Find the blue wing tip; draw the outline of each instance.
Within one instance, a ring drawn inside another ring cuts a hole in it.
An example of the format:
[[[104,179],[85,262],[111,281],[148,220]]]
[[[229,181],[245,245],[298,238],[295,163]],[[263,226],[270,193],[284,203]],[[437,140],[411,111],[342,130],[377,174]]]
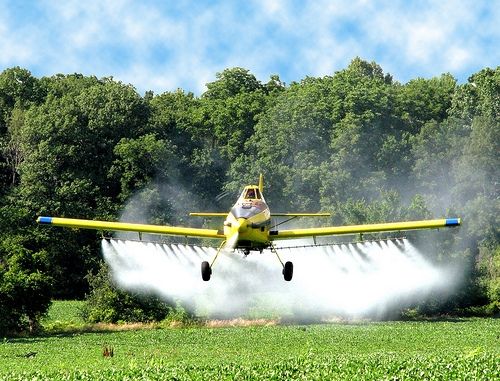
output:
[[[52,222],[52,217],[39,217],[37,221],[38,223],[43,224],[51,224]]]
[[[446,221],[445,225],[448,226],[458,226],[462,223],[461,222],[460,218],[447,218]]]

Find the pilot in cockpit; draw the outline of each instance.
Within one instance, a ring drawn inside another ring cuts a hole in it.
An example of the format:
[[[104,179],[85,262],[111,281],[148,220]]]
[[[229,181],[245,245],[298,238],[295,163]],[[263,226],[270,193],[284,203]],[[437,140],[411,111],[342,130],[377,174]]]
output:
[[[245,199],[254,199],[256,198],[255,191],[253,188],[251,188],[247,190],[245,197]]]

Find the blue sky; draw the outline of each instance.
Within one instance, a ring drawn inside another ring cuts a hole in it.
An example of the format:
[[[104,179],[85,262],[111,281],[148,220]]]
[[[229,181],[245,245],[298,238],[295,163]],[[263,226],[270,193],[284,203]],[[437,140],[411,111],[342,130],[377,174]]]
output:
[[[15,66],[26,68],[38,77],[62,73],[81,73],[85,75],[111,76],[120,81],[134,85],[141,94],[148,89],[160,93],[181,88],[199,95],[204,91],[206,83],[215,80],[215,74],[229,67],[239,66],[250,70],[260,80],[266,83],[270,75],[277,74],[287,83],[299,81],[307,76],[325,76],[345,68],[354,57],[376,62],[402,84],[417,77],[429,78],[449,71],[462,84],[472,74],[485,67],[497,67],[500,62],[500,0],[389,1],[345,0],[288,1],[284,0],[210,1],[156,0],[0,0],[0,70]]]

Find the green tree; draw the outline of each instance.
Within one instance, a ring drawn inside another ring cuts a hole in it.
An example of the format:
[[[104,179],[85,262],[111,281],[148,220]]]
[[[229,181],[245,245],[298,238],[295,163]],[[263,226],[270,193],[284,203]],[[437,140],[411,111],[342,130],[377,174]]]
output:
[[[103,265],[95,275],[91,274],[87,275],[90,285],[90,291],[82,311],[83,319],[90,323],[101,322],[109,323],[126,322],[145,322],[160,321],[166,318],[172,309],[170,304],[160,300],[159,298],[149,295],[134,294],[120,290],[115,286],[107,266]]]
[[[153,98],[150,103],[151,112],[147,128],[149,132],[154,134],[159,139],[171,142],[172,150],[175,146],[175,152],[171,152],[170,157],[175,157],[175,161],[169,169],[170,184],[176,183],[181,188],[198,195],[198,199],[215,202],[213,195],[219,193],[224,177],[226,164],[223,162],[217,149],[213,144],[213,140],[203,127],[200,116],[200,100],[194,97],[193,93],[186,93],[179,90],[174,92],[167,92]],[[212,204],[206,207],[213,208],[217,206]]]
[[[321,183],[321,199],[325,209],[342,210],[342,205],[348,198],[373,200],[380,197],[385,188],[391,188],[394,183],[400,183],[408,169],[406,156],[407,140],[400,117],[396,113],[398,102],[396,88],[390,75],[384,73],[376,63],[369,63],[356,57],[347,69],[337,72],[332,78],[331,86],[334,99],[333,126],[330,137],[330,156],[324,167]],[[341,223],[346,218],[338,214],[336,222]]]
[[[26,247],[25,239],[21,236],[11,235],[0,240],[0,310],[2,314],[0,321],[0,334],[25,330],[36,332],[39,328],[40,319],[50,304],[52,293],[52,278],[48,275],[46,250],[34,251]]]
[[[225,99],[230,98],[242,93],[250,93],[262,89],[262,85],[248,70],[238,67],[226,69],[222,72],[216,74],[217,80],[207,84],[207,90],[203,95],[204,98],[211,99]]]
[[[232,161],[243,152],[245,143],[253,133],[258,116],[265,108],[267,100],[265,88],[248,70],[240,68],[231,68],[217,74],[217,80],[207,84],[207,90],[201,97],[198,114],[202,125],[202,129],[212,141],[212,148],[217,147],[224,161]]]
[[[495,69],[486,68],[471,76],[466,84],[459,86],[453,97],[450,111],[450,115],[471,122],[475,116],[484,116],[498,120],[500,113],[500,66]]]
[[[5,162],[4,167],[8,172],[8,178],[5,190],[16,185],[19,181],[19,169],[24,157],[21,142],[21,135],[24,122],[24,113],[23,109],[17,106],[12,109],[11,115],[7,123],[7,135],[4,139],[0,140],[0,149]]]
[[[108,79],[98,80],[69,76],[55,78],[49,81],[49,94],[42,105],[29,108],[25,116],[25,122],[21,135],[24,160],[20,167],[21,179],[18,189],[20,200],[28,209],[31,225],[37,215],[50,215],[89,218],[114,218],[120,205],[116,204],[116,199],[120,192],[120,182],[109,181],[108,174],[114,160],[114,148],[122,138],[131,137],[144,125],[147,117],[147,108],[133,88]],[[56,295],[65,297],[81,295],[86,289],[83,275],[97,264],[99,253],[96,232],[77,232],[58,229],[51,231],[52,235],[43,246],[50,248],[50,258],[54,278]],[[69,91],[61,95],[61,88]]]
[[[175,148],[170,143],[163,140],[158,140],[154,134],[147,134],[137,138],[122,138],[114,148],[114,153],[116,157],[113,164],[110,169],[109,177],[118,177],[115,181],[119,181],[121,185],[120,200],[125,201],[133,192],[142,188],[154,181],[164,182],[168,182],[169,171],[173,167]]]
[[[24,113],[31,105],[41,103],[45,94],[44,89],[39,80],[32,76],[29,71],[18,67],[4,70],[0,75],[0,194],[7,192],[18,180],[18,168],[23,157],[20,149],[19,138],[21,128],[24,121]]]
[[[317,174],[314,170],[324,159],[329,140],[331,125],[330,117],[331,108],[326,99],[325,94],[328,90],[327,85],[328,79],[318,79],[308,78],[299,84],[293,84],[286,90],[279,93],[273,103],[272,107],[260,115],[253,134],[245,146],[244,154],[239,156],[231,165],[230,174],[230,181],[227,188],[234,191],[240,188],[243,182],[255,182],[260,172],[268,175],[266,179],[266,198],[275,208],[292,209],[302,210],[307,205],[301,205],[304,199],[298,200],[294,196],[306,193],[311,203],[317,202]]]
[[[403,86],[399,87],[398,95],[399,101],[399,110],[408,130],[413,133],[417,133],[424,124],[431,121],[440,122],[444,121],[448,116],[448,110],[451,106],[452,98],[455,93],[456,87],[456,79],[449,74],[444,74],[439,77],[428,79],[419,78],[410,81]]]
[[[498,220],[499,208],[498,199],[499,157],[498,114],[495,114],[495,103],[498,98],[498,83],[495,85],[495,71],[485,69],[471,77],[468,84],[458,87],[452,99],[451,116],[442,122],[428,122],[412,140],[412,151],[415,160],[414,172],[418,187],[430,204],[431,209],[443,215],[452,208],[464,221],[464,225],[457,236],[446,245],[442,245],[441,252],[455,252],[463,253],[455,258],[467,272],[463,288],[453,296],[457,306],[465,306],[481,303],[487,300],[494,304],[499,301],[491,298],[499,278],[495,269],[497,250],[499,239]]]
[[[479,281],[484,290],[489,302],[489,308],[491,313],[500,314],[500,246],[497,241],[496,243],[486,242],[479,247],[478,264],[478,268],[480,272]]]
[[[433,205],[446,207],[449,203],[450,192],[455,181],[452,169],[459,157],[470,133],[470,127],[463,121],[458,119],[450,118],[445,121],[440,123],[434,121],[426,123],[417,135],[412,138],[412,152],[414,164],[413,173],[415,177],[417,189],[430,197],[433,201]],[[445,191],[442,190],[445,185],[446,187]],[[445,211],[441,207],[441,213]]]
[[[456,180],[454,195],[463,208],[469,220],[468,229],[469,233],[477,239],[498,242],[500,238],[500,204],[498,198],[500,191],[499,181],[500,177],[500,131],[498,120],[487,117],[476,117],[472,122],[470,134],[464,145],[462,154],[455,162],[453,169],[453,174]]]
[[[37,103],[43,100],[45,93],[44,89],[39,80],[32,76],[28,70],[17,67],[7,69],[0,73],[0,110],[2,114],[0,119],[1,121],[0,126],[5,126],[5,122],[10,118],[10,113],[16,103],[18,103],[21,108],[27,108],[30,104]]]

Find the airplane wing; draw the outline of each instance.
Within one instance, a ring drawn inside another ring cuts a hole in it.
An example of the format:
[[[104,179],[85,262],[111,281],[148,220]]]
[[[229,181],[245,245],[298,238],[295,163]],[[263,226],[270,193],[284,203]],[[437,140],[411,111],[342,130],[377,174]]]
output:
[[[189,237],[212,238],[217,238],[224,239],[225,237],[222,232],[215,229],[206,229],[156,225],[129,223],[92,220],[77,219],[54,217],[38,217],[37,222],[41,224],[74,228],[79,228],[99,230],[118,231],[129,231],[141,233],[146,233],[172,235]]]
[[[447,219],[425,220],[388,223],[371,224],[329,227],[281,230],[270,231],[270,239],[272,240],[322,236],[333,235],[341,235],[367,233],[381,232],[400,231],[423,229],[433,229],[437,228],[459,226],[461,222],[460,218],[449,218]]]

